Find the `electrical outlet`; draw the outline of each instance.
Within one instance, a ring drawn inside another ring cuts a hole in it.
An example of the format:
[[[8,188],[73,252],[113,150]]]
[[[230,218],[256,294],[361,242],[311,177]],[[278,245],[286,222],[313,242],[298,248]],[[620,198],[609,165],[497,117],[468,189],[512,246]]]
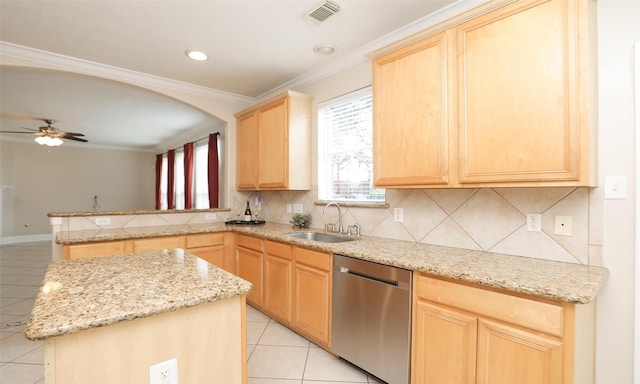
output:
[[[111,223],[111,219],[108,217],[97,217],[95,222],[97,226],[106,225],[110,225]]]
[[[394,208],[394,218],[395,222],[403,222],[403,208]]]
[[[149,371],[149,384],[178,384],[178,370],[177,357],[160,363],[150,366]]]
[[[572,236],[572,216],[566,216],[556,215],[554,223],[554,234],[564,236]]]
[[[293,204],[293,213],[303,213],[303,205],[301,204]]]
[[[527,214],[526,218],[527,222],[527,228],[526,228],[528,232],[541,232],[541,214]]]
[[[292,204],[288,203],[286,206],[287,212],[288,213],[292,213]]]
[[[206,213],[205,218],[205,220],[215,220],[217,217],[216,213]]]

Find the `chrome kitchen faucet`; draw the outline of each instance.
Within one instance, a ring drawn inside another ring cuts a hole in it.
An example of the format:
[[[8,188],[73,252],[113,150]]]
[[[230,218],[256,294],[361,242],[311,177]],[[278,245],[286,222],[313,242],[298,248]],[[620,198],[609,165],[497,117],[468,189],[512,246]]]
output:
[[[336,202],[329,202],[325,207],[323,211],[323,215],[325,214],[328,207],[332,205],[336,206],[338,210],[338,227],[336,232],[335,224],[325,224],[325,232],[333,232],[342,233],[343,231],[341,209],[340,205]]]

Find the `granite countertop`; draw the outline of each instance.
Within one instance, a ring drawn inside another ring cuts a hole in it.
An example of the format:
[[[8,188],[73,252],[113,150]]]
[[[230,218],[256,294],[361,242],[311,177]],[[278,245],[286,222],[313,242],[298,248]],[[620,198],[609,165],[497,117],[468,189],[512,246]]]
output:
[[[250,292],[252,284],[181,249],[174,249],[77,260],[66,260],[50,263],[46,272],[25,332],[26,337],[32,340],[39,340],[71,333],[91,328],[105,326],[123,321],[146,317],[214,301],[222,300]]]
[[[231,210],[227,208],[210,208],[206,209],[192,209],[170,210],[140,210],[118,211],[96,211],[74,212],[54,212],[48,213],[48,217],[76,217],[99,216],[137,215],[154,214],[177,214],[188,213],[211,212],[228,212]]]
[[[608,276],[608,269],[601,267],[478,251],[449,247],[365,236],[349,242],[335,243],[323,243],[293,238],[286,235],[293,231],[290,225],[270,223],[260,226],[227,226],[223,223],[119,229],[115,230],[73,231],[59,233],[56,241],[60,244],[73,244],[94,241],[123,240],[137,238],[231,231],[277,241],[281,241],[322,251],[341,254],[379,263],[409,269],[456,280],[554,300],[576,303],[588,303],[594,300],[600,288]]]

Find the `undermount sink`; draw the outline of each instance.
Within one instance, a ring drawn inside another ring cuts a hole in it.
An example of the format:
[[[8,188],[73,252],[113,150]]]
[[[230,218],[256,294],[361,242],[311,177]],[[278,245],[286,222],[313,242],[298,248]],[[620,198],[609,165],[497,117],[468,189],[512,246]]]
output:
[[[335,243],[346,242],[356,240],[352,238],[325,233],[316,232],[296,232],[287,234],[287,236],[301,239],[306,240],[328,243]]]

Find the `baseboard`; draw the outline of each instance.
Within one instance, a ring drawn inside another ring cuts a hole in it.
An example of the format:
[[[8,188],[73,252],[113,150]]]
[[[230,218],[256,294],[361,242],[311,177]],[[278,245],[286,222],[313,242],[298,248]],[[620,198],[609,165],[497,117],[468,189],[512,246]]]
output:
[[[52,234],[41,234],[37,235],[30,235],[16,236],[4,237],[0,238],[0,244],[4,245],[13,244],[32,242],[51,241],[52,239]]]

